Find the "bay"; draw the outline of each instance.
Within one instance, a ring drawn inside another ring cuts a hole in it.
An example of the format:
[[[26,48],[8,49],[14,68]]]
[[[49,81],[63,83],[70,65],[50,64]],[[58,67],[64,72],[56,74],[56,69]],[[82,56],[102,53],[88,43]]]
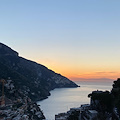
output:
[[[55,120],[55,114],[66,112],[71,108],[78,107],[82,105],[80,104],[88,104],[90,103],[90,99],[88,97],[88,93],[89,95],[92,91],[99,90],[106,91],[106,90],[110,91],[112,88],[113,81],[105,82],[93,82],[81,81],[79,82],[75,82],[81,87],[75,88],[61,88],[55,89],[50,92],[51,94],[52,95],[47,98],[47,99],[37,102],[37,104],[39,104],[41,109],[42,109],[44,114],[46,118],[46,120]]]

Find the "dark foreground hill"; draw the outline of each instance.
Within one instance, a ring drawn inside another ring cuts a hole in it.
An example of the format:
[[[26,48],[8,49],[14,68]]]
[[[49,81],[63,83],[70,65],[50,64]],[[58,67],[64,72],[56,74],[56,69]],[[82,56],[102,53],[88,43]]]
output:
[[[78,87],[76,84],[65,77],[59,74],[58,74],[44,66],[35,62],[28,60],[19,56],[18,52],[17,52],[13,50],[9,47],[1,43],[0,44],[0,79],[5,78],[3,79],[8,79],[8,78],[12,79],[13,82],[17,89],[33,100],[35,101],[43,99],[50,95],[50,93],[49,91],[55,88],[70,87]],[[1,93],[1,89],[0,91]]]

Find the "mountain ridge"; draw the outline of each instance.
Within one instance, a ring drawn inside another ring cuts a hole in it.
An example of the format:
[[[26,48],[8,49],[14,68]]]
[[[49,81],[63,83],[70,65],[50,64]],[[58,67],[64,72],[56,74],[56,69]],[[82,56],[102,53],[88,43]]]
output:
[[[9,47],[8,46],[3,44],[4,43],[0,43],[0,78],[2,78],[6,79],[11,78],[18,89],[21,90],[34,101],[41,100],[47,98],[50,94],[50,90],[52,90],[56,88],[69,87],[79,87],[75,83],[71,81],[67,78],[49,69],[45,66],[37,63],[35,62],[19,56],[19,53],[13,50]]]

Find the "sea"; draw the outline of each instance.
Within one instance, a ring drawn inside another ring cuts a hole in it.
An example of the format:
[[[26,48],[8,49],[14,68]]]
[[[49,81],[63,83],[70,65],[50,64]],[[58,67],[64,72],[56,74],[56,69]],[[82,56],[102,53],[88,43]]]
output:
[[[88,98],[88,94],[92,93],[92,91],[100,90],[104,91],[108,90],[106,91],[111,91],[112,87],[113,81],[105,82],[100,82],[92,81],[94,82],[90,81],[91,82],[85,81],[78,81],[80,82],[75,82],[76,84],[80,86],[81,87],[73,88],[59,88],[55,89],[50,92],[51,94],[47,99],[37,102],[38,105],[40,105],[40,107],[44,114],[46,118],[46,120],[55,120],[55,115],[61,113],[66,112],[72,108],[79,107],[83,104],[89,104],[90,102],[90,98]]]

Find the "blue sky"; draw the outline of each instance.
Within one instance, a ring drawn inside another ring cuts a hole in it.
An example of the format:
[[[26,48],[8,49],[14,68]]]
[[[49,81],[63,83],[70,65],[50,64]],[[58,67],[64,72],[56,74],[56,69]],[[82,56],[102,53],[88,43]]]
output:
[[[54,70],[70,78],[80,77],[87,78],[91,77],[96,78],[105,77],[114,78],[119,77],[120,73],[120,62],[119,64],[120,56],[120,47],[119,49],[120,41],[120,1],[118,0],[115,1],[111,0],[49,0],[19,0],[21,1],[13,0],[2,0],[0,3],[0,41],[6,44],[19,52],[21,56],[35,61],[41,63]],[[100,72],[104,74],[97,75],[95,74]],[[114,73],[112,75],[109,73]]]

